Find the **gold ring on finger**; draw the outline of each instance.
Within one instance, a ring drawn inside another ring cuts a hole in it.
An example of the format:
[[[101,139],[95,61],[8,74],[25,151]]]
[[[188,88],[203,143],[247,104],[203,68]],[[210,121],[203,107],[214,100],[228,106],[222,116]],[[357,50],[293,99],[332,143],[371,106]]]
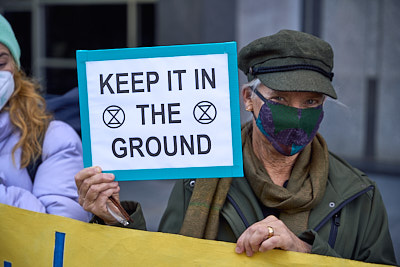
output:
[[[274,231],[273,227],[269,226],[267,226],[268,232],[268,234],[267,239],[268,239],[274,236]]]

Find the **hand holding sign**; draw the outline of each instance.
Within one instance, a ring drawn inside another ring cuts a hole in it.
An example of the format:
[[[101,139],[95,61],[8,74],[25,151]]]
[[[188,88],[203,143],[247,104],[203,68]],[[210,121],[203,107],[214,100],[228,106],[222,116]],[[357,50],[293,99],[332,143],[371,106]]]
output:
[[[171,179],[242,176],[242,159],[241,152],[238,86],[235,43],[213,44],[89,51],[78,51],[77,55],[85,167],[95,165],[102,166],[103,170],[115,173],[117,180]]]
[[[118,182],[114,181],[114,175],[109,173],[102,173],[100,168],[96,166],[96,167],[85,168],[75,175],[75,180],[78,190],[79,200],[78,198],[79,203],[85,210],[90,212],[96,215],[104,220],[106,224],[116,224],[117,220],[111,215],[107,209],[107,202],[111,202],[108,197],[113,197],[119,202],[119,193],[120,189],[118,185]]]

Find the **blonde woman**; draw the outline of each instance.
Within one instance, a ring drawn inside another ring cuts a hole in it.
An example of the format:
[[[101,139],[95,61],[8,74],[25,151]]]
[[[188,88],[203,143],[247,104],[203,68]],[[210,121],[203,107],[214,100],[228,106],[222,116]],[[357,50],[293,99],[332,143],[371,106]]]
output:
[[[0,203],[34,211],[64,216],[88,222],[90,215],[77,202],[77,191],[73,175],[83,167],[81,142],[79,137],[71,127],[63,122],[52,120],[52,116],[46,112],[44,100],[38,92],[39,86],[21,70],[20,61],[20,48],[10,25],[6,19],[0,15]],[[33,174],[28,172],[33,165],[37,165]]]

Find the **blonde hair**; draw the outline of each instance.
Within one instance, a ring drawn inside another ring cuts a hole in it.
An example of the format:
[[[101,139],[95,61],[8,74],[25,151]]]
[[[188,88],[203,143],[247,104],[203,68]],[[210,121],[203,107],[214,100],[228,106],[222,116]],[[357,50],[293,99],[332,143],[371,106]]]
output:
[[[20,168],[25,168],[32,162],[37,160],[42,153],[42,144],[49,124],[53,116],[46,112],[45,100],[39,93],[39,84],[35,81],[27,76],[24,71],[20,69],[14,64],[14,75],[15,89],[5,109],[9,111],[11,123],[16,127],[20,134],[20,138],[12,150],[13,161],[15,165],[15,153],[17,149],[21,148]]]

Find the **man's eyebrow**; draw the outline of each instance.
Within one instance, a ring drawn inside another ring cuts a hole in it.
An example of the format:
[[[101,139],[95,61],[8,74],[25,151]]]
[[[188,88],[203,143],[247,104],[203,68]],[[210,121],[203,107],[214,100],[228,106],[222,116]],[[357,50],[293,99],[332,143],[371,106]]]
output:
[[[271,96],[278,96],[285,95],[288,93],[286,92],[275,90],[274,90],[268,94]]]

